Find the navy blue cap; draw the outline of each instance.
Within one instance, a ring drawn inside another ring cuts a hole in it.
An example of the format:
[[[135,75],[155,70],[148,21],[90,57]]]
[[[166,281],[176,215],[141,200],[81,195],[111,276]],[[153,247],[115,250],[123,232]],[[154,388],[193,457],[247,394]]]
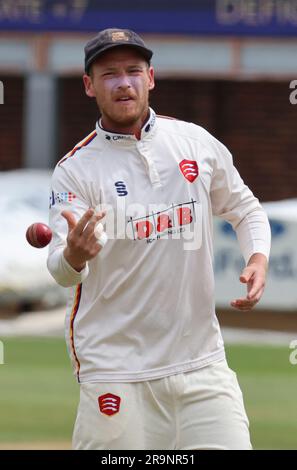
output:
[[[106,51],[116,47],[123,46],[132,47],[140,53],[149,64],[153,53],[145,44],[138,34],[130,30],[126,29],[109,28],[101,31],[93,38],[89,40],[85,47],[85,69],[86,73],[89,73],[90,66],[93,62],[97,58]]]

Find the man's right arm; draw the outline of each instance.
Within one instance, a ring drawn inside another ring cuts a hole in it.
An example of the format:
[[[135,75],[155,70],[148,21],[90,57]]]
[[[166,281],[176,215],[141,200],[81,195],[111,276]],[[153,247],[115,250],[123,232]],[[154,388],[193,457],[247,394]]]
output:
[[[102,216],[94,214],[94,210],[90,208],[90,203],[76,182],[74,177],[69,174],[63,165],[56,167],[52,178],[51,199],[49,217],[49,224],[53,233],[53,237],[49,247],[49,251],[47,263],[49,272],[53,276],[57,283],[64,287],[70,287],[78,284],[84,281],[89,274],[88,260],[96,256],[100,250],[100,245],[96,243],[97,239],[94,235],[94,228]]]

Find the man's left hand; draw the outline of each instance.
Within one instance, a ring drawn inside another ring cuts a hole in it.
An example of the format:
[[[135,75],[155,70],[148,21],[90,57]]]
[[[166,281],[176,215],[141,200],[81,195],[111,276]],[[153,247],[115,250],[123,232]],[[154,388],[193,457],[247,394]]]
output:
[[[240,282],[247,284],[247,296],[244,298],[240,298],[235,300],[230,303],[231,306],[237,309],[244,311],[250,310],[258,303],[262,296],[265,288],[267,268],[268,268],[268,264],[266,256],[260,253],[254,253],[251,257],[247,265],[244,269],[240,276]]]

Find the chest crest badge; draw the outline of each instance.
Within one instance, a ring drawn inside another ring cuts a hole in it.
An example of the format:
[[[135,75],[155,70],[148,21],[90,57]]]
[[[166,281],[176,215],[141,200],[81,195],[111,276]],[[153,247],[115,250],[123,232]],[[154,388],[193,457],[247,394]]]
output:
[[[108,393],[98,397],[99,408],[101,412],[102,413],[111,416],[119,412],[121,399],[119,396],[109,393]]]
[[[183,159],[179,164],[180,169],[184,177],[191,183],[193,183],[198,176],[199,175],[199,171],[197,162],[193,160],[191,160]]]

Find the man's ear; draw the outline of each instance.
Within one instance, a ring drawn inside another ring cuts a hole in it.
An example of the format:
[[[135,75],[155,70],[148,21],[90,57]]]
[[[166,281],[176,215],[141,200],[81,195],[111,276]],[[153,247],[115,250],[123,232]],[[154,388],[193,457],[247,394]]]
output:
[[[85,88],[85,93],[88,95],[86,96],[92,97],[92,98],[96,96],[92,81],[91,76],[84,74],[83,76],[83,80]]]
[[[149,68],[149,90],[153,90],[155,86],[154,75],[154,69],[151,65]]]

